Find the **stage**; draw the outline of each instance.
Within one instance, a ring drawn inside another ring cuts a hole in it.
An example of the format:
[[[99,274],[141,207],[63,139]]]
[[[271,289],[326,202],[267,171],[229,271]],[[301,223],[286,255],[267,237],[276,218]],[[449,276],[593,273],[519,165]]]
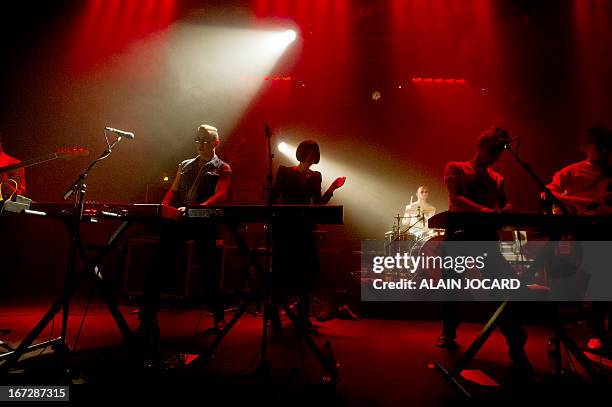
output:
[[[100,399],[109,401],[170,398],[177,402],[182,399],[193,398],[206,402],[223,397],[230,405],[251,402],[262,404],[333,404],[338,402],[348,406],[399,405],[445,405],[467,402],[431,366],[435,360],[449,367],[480,331],[482,324],[467,323],[460,326],[458,340],[461,347],[454,352],[434,347],[441,325],[434,321],[367,319],[352,321],[333,320],[320,323],[315,341],[321,348],[328,339],[332,342],[334,357],[339,362],[340,401],[322,383],[322,371],[306,347],[298,341],[294,328],[284,319],[285,329],[278,335],[272,336],[269,352],[273,373],[269,381],[259,378],[238,379],[237,375],[255,372],[261,332],[261,317],[253,314],[244,316],[226,338],[209,364],[193,368],[190,362],[195,354],[202,351],[213,340],[204,333],[211,323],[211,317],[205,311],[197,333],[195,329],[201,312],[197,309],[164,308],[160,313],[162,361],[159,365],[146,368],[131,356],[104,305],[94,301],[90,306],[75,353],[70,358],[70,372],[63,372],[50,350],[31,353],[10,376],[9,384],[69,384],[72,401]],[[495,333],[468,369],[483,372],[488,378],[476,372],[467,372],[483,385],[467,382],[475,401],[516,402],[521,400],[566,401],[573,396],[585,401],[593,396],[595,390],[576,376],[554,380],[548,372],[547,349],[549,330],[541,326],[528,326],[529,339],[526,349],[536,371],[536,380],[532,383],[515,383],[507,378],[507,349],[502,334]],[[22,304],[3,305],[0,311],[0,327],[13,331],[0,339],[14,346],[37,321],[47,306],[41,301]],[[83,316],[84,304],[79,302],[72,307],[68,337],[71,347]],[[132,328],[138,326],[134,307],[125,305],[120,307]],[[54,334],[58,335],[60,319],[56,318]],[[573,332],[580,336],[583,329],[574,325]],[[47,339],[51,333],[49,327],[40,338]]]

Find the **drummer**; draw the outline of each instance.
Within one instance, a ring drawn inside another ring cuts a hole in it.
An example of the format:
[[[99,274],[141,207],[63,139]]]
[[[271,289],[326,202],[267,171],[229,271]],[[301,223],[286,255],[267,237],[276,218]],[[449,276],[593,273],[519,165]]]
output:
[[[409,228],[407,232],[418,237],[430,234],[430,230],[427,224],[427,220],[436,214],[436,208],[428,202],[429,191],[426,186],[419,186],[416,193],[417,197],[416,201],[412,203],[412,195],[411,198],[411,203],[406,206],[404,217],[401,222],[403,231]]]

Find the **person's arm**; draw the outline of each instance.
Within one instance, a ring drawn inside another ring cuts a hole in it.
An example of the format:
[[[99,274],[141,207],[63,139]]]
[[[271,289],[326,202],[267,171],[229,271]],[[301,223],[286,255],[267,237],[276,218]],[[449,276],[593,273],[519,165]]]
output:
[[[4,193],[4,197],[8,197],[15,194],[25,196],[26,191],[25,178],[25,171],[24,168],[22,168],[8,172],[4,178],[6,179],[3,184],[1,188]],[[11,163],[9,165],[20,163],[20,161],[9,162]]]
[[[500,181],[499,185],[500,197],[499,195],[498,208],[503,212],[513,212],[514,210],[513,206],[510,204],[506,194],[505,185],[503,178]]]
[[[492,212],[493,210],[483,205],[477,203],[464,196],[461,190],[456,167],[451,163],[449,163],[446,168],[445,173],[444,180],[448,190],[451,207],[458,211],[475,212]]]
[[[181,172],[181,167],[180,164],[176,175],[170,188],[166,193],[162,201],[162,204],[165,205],[174,207],[177,199],[179,182],[180,182]]]
[[[20,168],[15,171],[13,178],[18,183],[18,187],[16,191],[17,194],[20,195],[25,196],[26,192],[26,191],[25,168]]]
[[[323,195],[321,195],[321,185],[322,181],[321,178],[321,174],[317,172],[318,176],[317,190],[313,197],[313,203],[315,204],[324,205],[328,203],[331,199],[335,190],[343,186],[346,180],[346,177],[340,177],[336,179],[331,183],[329,187]]]
[[[219,204],[223,203],[227,198],[228,192],[231,182],[231,170],[230,165],[226,164],[220,171],[219,178],[216,185],[215,192],[212,196],[205,201],[199,205],[205,206]]]
[[[316,186],[312,188],[314,189],[313,200],[313,204],[320,205],[325,205],[330,201],[333,196],[333,192],[334,190],[331,184],[324,194],[321,194],[322,186],[322,179],[321,175],[318,171],[317,174]]]
[[[564,196],[563,197],[564,189],[564,176],[561,171],[554,173],[552,182],[547,185],[547,187],[556,199],[562,200]],[[546,200],[547,197],[545,192],[540,192],[540,200]],[[553,203],[548,203],[551,204]]]
[[[567,193],[568,184],[572,182],[568,182],[569,175],[567,170],[561,170],[553,175],[553,181],[549,184],[547,186],[554,196],[556,198],[564,204],[570,212],[595,211],[602,205],[598,200],[588,196],[572,195]],[[558,214],[564,213],[561,209],[555,205],[553,208],[553,213]],[[541,199],[546,199],[545,193],[541,192]]]
[[[427,219],[428,219],[434,216],[436,212],[436,208],[434,206],[430,206],[430,207],[423,211],[426,218]]]
[[[281,199],[283,192],[283,187],[285,179],[285,167],[281,165],[278,168],[274,185],[271,191],[268,191],[271,195],[270,199],[272,204],[277,204]]]
[[[404,212],[403,217],[400,222],[401,226],[408,226],[410,225],[409,218],[410,220],[409,216],[413,213],[412,212],[410,208],[410,205],[406,205],[405,211]]]

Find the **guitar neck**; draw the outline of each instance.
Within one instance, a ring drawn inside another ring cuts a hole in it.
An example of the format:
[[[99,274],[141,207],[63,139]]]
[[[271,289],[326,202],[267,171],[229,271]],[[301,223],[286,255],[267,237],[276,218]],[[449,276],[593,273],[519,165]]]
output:
[[[0,167],[0,173],[16,170],[16,169],[28,167],[39,164],[59,158],[59,154],[55,153],[50,154],[50,155],[33,159],[28,160],[18,163],[2,167]]]

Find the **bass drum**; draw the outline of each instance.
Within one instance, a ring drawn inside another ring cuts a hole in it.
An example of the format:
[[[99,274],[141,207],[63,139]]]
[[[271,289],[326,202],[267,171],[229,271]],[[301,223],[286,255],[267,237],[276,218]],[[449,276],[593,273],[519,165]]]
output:
[[[414,258],[421,257],[421,267],[414,273],[413,280],[430,279],[438,280],[442,278],[442,270],[439,266],[439,261],[433,261],[433,258],[444,257],[443,249],[444,237],[442,232],[438,231],[435,233],[429,233],[422,236],[421,238],[414,242],[409,251],[409,255]]]

